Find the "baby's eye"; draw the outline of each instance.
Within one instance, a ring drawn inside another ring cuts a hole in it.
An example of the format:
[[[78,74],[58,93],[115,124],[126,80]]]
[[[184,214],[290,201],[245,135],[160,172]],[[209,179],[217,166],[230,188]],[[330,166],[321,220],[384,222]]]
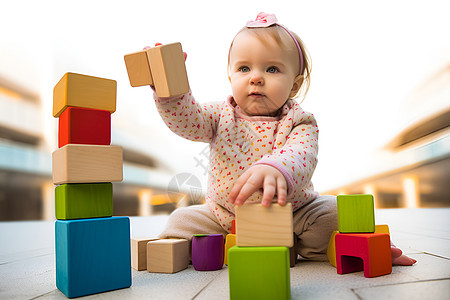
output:
[[[270,66],[267,70],[268,73],[275,73],[279,72],[279,69],[277,67],[272,66],[271,68]]]
[[[243,66],[238,69],[241,73],[242,72],[245,73],[250,71],[249,67],[245,66]]]

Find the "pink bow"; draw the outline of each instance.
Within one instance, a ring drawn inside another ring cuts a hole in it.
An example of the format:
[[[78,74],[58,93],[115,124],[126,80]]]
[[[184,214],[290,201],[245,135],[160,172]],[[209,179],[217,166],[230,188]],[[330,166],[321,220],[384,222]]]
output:
[[[246,25],[248,27],[256,28],[257,27],[268,27],[272,25],[277,23],[278,21],[275,15],[273,14],[267,14],[262,12],[260,13],[259,13],[254,21],[248,21]]]

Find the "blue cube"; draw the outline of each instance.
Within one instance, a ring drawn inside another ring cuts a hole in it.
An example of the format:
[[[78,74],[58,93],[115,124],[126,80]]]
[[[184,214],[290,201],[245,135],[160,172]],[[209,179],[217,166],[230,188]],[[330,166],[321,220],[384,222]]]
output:
[[[131,287],[131,265],[130,242],[130,222],[128,217],[111,217],[107,218],[81,219],[75,220],[57,220],[55,224],[55,245],[56,267],[56,285],[60,291],[70,298],[93,294],[127,287]]]

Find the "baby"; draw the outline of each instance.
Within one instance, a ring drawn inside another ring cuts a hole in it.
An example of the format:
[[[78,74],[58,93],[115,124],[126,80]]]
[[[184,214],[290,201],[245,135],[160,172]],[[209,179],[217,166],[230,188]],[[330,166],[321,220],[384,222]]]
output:
[[[159,238],[184,238],[190,240],[194,234],[228,234],[231,230],[231,223],[234,218],[234,206],[259,202],[264,206],[270,206],[274,198],[281,205],[291,202],[293,209],[294,232],[298,242],[297,253],[307,260],[327,260],[327,246],[332,232],[337,229],[336,197],[319,195],[314,189],[311,179],[317,163],[318,141],[318,128],[313,114],[304,111],[294,99],[299,96],[305,96],[309,86],[311,69],[310,58],[301,40],[297,35],[278,23],[274,15],[260,13],[254,21],[250,21],[235,37],[230,47],[228,61],[228,73],[233,95],[228,97],[227,101],[201,104],[195,101],[191,93],[172,98],[155,98],[158,111],[166,124],[174,133],[189,140],[210,143],[210,160],[206,204],[177,209],[170,215],[167,226]],[[402,255],[401,250],[392,245],[393,264],[412,265],[416,261]]]

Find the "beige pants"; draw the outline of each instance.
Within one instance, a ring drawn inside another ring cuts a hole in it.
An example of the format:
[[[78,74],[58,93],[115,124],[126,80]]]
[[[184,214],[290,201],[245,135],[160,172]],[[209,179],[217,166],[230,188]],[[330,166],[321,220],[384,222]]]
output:
[[[293,221],[294,227],[294,231],[298,239],[297,248],[297,253],[307,259],[324,261],[328,260],[326,254],[328,243],[332,232],[338,228],[337,223],[337,217],[336,196],[319,196],[318,198],[294,212]],[[170,216],[166,227],[159,237],[162,238],[182,238],[190,240],[194,234],[229,234],[221,226],[207,205],[195,205],[175,210]]]

